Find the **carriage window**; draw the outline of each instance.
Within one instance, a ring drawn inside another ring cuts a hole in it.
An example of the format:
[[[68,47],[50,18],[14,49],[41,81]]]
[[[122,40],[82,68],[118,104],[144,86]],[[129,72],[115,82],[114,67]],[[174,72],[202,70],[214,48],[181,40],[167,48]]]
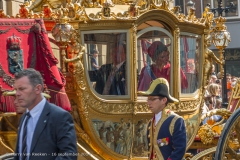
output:
[[[87,68],[89,75],[90,82],[93,88],[98,94],[105,95],[128,95],[127,84],[127,67],[126,62],[127,48],[127,44],[126,33],[118,33],[120,32],[115,33],[111,32],[107,33],[84,34],[84,41],[86,49],[87,57]]]
[[[192,35],[181,35],[180,38],[180,75],[182,75],[181,78],[181,93],[191,93],[195,92],[198,87],[199,83],[199,59],[199,55],[201,47],[200,46],[200,36]],[[185,77],[187,80],[187,84],[182,84],[185,82],[184,79]],[[183,75],[184,73],[184,77]]]
[[[138,36],[137,43],[137,55],[138,87],[138,91],[145,91],[148,89],[151,82],[153,80],[160,77],[164,78],[168,80],[170,85],[171,64],[170,61],[170,57],[172,53],[171,46],[171,42],[172,44],[170,37],[161,31],[156,30],[153,30],[146,32],[139,37]]]

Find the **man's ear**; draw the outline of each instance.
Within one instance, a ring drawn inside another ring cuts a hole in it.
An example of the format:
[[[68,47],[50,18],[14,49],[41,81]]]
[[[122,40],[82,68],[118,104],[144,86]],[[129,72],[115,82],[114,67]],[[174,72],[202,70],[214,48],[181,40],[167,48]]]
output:
[[[35,88],[37,92],[40,92],[41,94],[42,90],[42,85],[40,84],[38,84]]]
[[[164,103],[167,103],[168,100],[165,96],[163,99]]]

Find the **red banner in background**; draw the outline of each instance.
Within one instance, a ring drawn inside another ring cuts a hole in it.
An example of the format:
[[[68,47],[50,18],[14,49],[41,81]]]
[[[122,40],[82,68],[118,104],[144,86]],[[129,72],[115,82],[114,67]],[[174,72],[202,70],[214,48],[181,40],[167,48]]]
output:
[[[2,91],[7,90],[13,90],[12,86],[13,80],[14,75],[9,71],[8,54],[8,49],[7,38],[12,36],[13,34],[16,36],[21,38],[21,43],[20,47],[22,51],[23,67],[26,68],[34,68],[40,72],[43,75],[44,81],[50,92],[51,97],[49,101],[69,111],[71,110],[70,103],[64,88],[65,84],[65,79],[59,70],[56,65],[58,61],[54,56],[51,48],[47,33],[42,19],[0,19],[0,36],[1,40],[0,47],[1,54],[0,63],[0,83]],[[6,112],[10,112],[14,111],[13,102],[12,97],[7,97],[1,96],[0,111]]]

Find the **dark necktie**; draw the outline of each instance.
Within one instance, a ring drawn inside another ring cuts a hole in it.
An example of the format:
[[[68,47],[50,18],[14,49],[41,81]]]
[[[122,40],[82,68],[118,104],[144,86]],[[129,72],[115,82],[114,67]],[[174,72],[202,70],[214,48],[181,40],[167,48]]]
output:
[[[22,160],[26,160],[27,158],[27,145],[30,145],[28,144],[27,143],[27,125],[28,121],[31,116],[29,112],[26,114],[25,121],[23,127],[22,143]]]
[[[118,69],[116,66],[112,68],[107,80],[104,87],[102,95],[109,95],[110,87],[111,89],[112,82],[116,73],[118,70]]]

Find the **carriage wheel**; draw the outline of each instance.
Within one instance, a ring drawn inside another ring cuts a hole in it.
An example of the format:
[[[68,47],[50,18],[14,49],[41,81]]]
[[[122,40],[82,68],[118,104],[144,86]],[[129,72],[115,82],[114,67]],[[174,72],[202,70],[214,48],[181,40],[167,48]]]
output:
[[[219,139],[215,156],[215,160],[234,159],[240,159],[240,153],[239,155],[240,149],[239,141],[240,143],[240,109],[239,109],[235,111],[227,121],[225,125],[223,131],[222,129],[221,135]]]

